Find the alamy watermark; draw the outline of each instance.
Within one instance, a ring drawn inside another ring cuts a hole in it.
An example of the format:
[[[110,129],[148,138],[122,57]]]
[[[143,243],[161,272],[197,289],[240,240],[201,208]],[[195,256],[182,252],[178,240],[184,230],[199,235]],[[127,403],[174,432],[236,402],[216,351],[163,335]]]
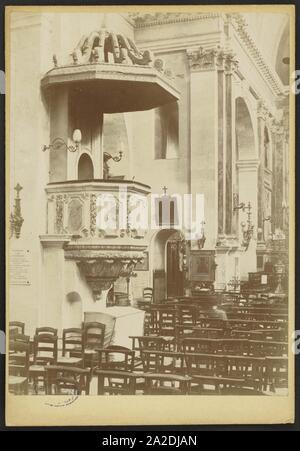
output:
[[[100,193],[96,198],[96,225],[98,231],[117,230],[145,230],[172,229],[179,230],[183,233],[185,240],[197,240],[203,237],[203,225],[205,221],[204,214],[204,194],[178,194],[166,195],[150,194],[147,196],[128,192],[126,187],[120,187],[118,194],[114,193]]]

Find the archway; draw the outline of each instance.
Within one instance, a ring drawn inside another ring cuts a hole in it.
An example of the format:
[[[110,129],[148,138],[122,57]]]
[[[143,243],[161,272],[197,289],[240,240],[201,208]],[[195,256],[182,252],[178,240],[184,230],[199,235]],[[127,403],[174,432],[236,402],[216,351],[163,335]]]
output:
[[[157,232],[152,241],[151,248],[151,264],[153,275],[153,291],[155,303],[162,301],[168,297],[182,296],[184,291],[184,248],[182,242],[184,237],[182,233],[173,229],[162,229]]]
[[[247,105],[245,101],[241,96],[236,99],[236,140],[237,160],[247,160],[255,157],[255,141],[253,127],[251,118],[249,110]]]
[[[66,307],[65,312],[64,327],[82,328],[81,327],[83,318],[83,314],[82,301],[81,296],[76,292],[69,292],[66,296]]]
[[[78,163],[78,180],[92,180],[94,177],[94,169],[92,160],[90,156],[86,153],[85,153],[80,156]]]
[[[236,120],[235,124],[236,134],[236,162],[237,170],[236,185],[239,205],[244,204],[246,208],[245,210],[241,209],[235,211],[235,227],[241,244],[244,239],[243,233],[248,227],[248,220],[249,218],[252,224],[257,224],[257,210],[258,188],[258,161],[255,143],[256,143],[253,124],[249,110],[246,101],[241,97],[236,98]],[[249,244],[246,252],[241,254],[239,261],[240,269],[240,275],[241,279],[248,279],[248,272],[256,272],[256,250],[253,244],[254,240],[252,239]],[[249,210],[251,216],[248,218]],[[250,208],[248,211],[248,205]]]

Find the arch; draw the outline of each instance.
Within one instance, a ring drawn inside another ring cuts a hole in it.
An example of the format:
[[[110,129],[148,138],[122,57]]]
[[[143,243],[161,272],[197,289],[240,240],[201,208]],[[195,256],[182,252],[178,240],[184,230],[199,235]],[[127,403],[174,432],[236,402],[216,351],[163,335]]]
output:
[[[256,154],[255,137],[252,122],[251,116],[247,105],[245,100],[241,97],[237,97],[236,100],[235,111],[236,109],[236,156],[237,160],[246,160],[255,158]]]
[[[75,292],[69,292],[66,296],[66,310],[65,327],[81,327],[83,318],[83,316],[82,299],[78,292],[73,291]]]
[[[80,157],[78,163],[78,180],[92,180],[94,177],[94,169],[92,160],[89,154],[85,153],[82,153]]]

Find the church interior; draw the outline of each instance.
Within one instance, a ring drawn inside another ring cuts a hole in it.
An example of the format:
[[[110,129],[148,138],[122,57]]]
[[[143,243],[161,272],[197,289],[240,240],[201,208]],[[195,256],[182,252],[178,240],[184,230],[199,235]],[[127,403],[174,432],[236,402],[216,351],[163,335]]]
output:
[[[10,52],[9,165],[10,194],[9,203],[9,367],[8,389],[13,394],[45,395],[73,393],[77,395],[285,395],[288,389],[289,252],[290,146],[290,17],[284,14],[254,13],[70,13],[13,11],[9,25]]]

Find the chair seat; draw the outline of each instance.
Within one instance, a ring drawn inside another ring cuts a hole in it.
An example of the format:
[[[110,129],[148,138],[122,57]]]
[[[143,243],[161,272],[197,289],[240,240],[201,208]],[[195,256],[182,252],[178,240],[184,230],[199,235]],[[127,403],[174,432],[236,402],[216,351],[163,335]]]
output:
[[[30,373],[43,374],[44,374],[46,370],[45,371],[45,366],[41,365],[31,365],[29,368]]]
[[[97,351],[93,349],[85,349],[84,352],[86,355],[93,355],[97,354]]]
[[[82,363],[82,358],[72,357],[65,357],[61,356],[63,357],[59,357],[57,361],[57,365],[70,365],[74,366],[79,365]]]

